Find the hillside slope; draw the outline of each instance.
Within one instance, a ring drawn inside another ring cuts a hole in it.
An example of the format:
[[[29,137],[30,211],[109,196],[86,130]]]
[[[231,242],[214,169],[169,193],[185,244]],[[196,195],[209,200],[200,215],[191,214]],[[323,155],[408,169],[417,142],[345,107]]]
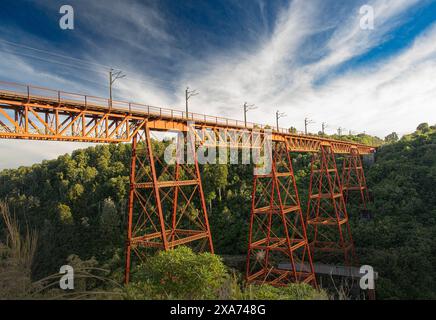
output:
[[[358,223],[353,229],[355,241],[360,249],[360,261],[371,264],[380,272],[379,288],[378,293],[381,298],[408,298],[421,299],[436,298],[436,215],[436,127],[429,127],[424,124],[419,127],[415,133],[405,136],[398,142],[381,147],[376,156],[376,162],[367,173],[368,183],[374,196],[373,208],[376,218],[370,223]]]
[[[39,232],[39,243],[34,270],[35,279],[56,272],[70,254],[76,254],[85,260],[94,257],[102,264],[115,271],[121,272],[123,264],[130,151],[130,144],[103,145],[73,152],[53,160],[14,170],[5,170],[0,173],[0,199],[6,199],[10,207],[24,227],[29,224]],[[436,298],[436,244],[436,187],[436,131],[434,127],[420,126],[420,130],[394,143],[382,146],[376,156],[376,163],[367,171],[368,183],[375,199],[372,208],[376,218],[369,222],[352,217],[352,229],[360,262],[373,265],[380,274],[380,279],[377,284],[379,298]],[[202,178],[208,181],[204,186],[215,247],[218,253],[242,254],[246,252],[252,181],[252,165],[204,165],[202,169]],[[303,207],[306,199],[310,166],[310,155],[298,155],[293,158]],[[155,142],[158,152],[163,152],[164,144]],[[4,235],[0,225],[0,238]],[[367,135],[364,141],[372,141]]]

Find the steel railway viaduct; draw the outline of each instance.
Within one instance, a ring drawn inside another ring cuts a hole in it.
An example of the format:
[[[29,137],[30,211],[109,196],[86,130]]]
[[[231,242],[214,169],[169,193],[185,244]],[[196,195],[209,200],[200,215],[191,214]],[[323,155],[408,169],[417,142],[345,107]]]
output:
[[[271,141],[269,155],[271,169],[268,173],[254,174],[246,267],[246,281],[254,283],[269,283],[273,285],[282,285],[292,282],[302,282],[317,285],[312,258],[327,259],[335,254],[347,265],[355,263],[354,246],[349,223],[346,203],[351,195],[356,196],[364,209],[368,200],[368,194],[361,160],[361,156],[375,151],[371,146],[308,135],[291,134],[288,129],[276,128],[224,118],[136,104],[12,83],[0,82],[0,139],[15,139],[87,142],[98,143],[132,143],[126,253],[125,282],[129,281],[132,255],[141,258],[146,248],[154,248],[166,250],[185,244],[198,246],[200,250],[214,252],[197,156],[193,157],[193,163],[176,162],[172,164],[167,163],[157,155],[153,147],[151,133],[157,131],[170,131],[178,133],[177,154],[191,147],[194,154],[197,146],[226,146],[233,149],[256,148],[259,142],[264,142],[268,133]],[[290,155],[294,153],[312,153],[312,160],[307,212],[303,216]],[[337,170],[335,154],[343,155],[344,159],[341,174]],[[195,129],[193,141],[188,141],[189,121]],[[290,267],[286,269],[279,268],[278,262],[286,262]]]

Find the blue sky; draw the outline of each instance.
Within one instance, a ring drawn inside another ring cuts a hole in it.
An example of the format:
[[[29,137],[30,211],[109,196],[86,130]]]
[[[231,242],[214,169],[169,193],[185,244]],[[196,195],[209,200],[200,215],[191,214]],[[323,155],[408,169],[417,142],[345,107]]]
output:
[[[436,1],[432,0],[207,0],[115,1],[105,0],[49,1],[3,0],[0,15],[0,79],[107,97],[107,72],[110,67],[121,69],[128,76],[115,85],[115,98],[174,108],[183,109],[184,90],[188,85],[201,93],[191,100],[191,111],[242,119],[242,104],[247,101],[260,107],[249,114],[250,121],[274,124],[274,112],[278,109],[287,114],[280,124],[302,130],[305,116],[315,120],[309,131],[318,132],[323,121],[328,124],[327,132],[334,133],[339,126],[357,133],[365,131],[383,137],[393,131],[403,134],[412,131],[421,122],[436,123],[436,83],[433,79],[436,72]],[[9,155],[0,157],[0,168],[25,165],[61,154],[83,146],[79,144],[17,141],[0,141],[0,153]],[[59,26],[59,8],[64,4],[70,4],[75,10],[75,30],[61,30]],[[364,5],[371,5],[375,13],[374,30],[363,30],[360,26],[361,14],[358,10]]]

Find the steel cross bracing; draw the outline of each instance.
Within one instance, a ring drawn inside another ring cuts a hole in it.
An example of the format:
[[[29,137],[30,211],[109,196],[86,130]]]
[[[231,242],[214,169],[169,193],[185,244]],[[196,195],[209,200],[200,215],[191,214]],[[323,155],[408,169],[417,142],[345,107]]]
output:
[[[322,144],[319,152],[314,154],[312,159],[307,211],[306,220],[309,241],[316,260],[323,259],[323,261],[338,262],[338,258],[347,265],[353,265],[356,261],[353,239],[351,233],[346,205],[344,200],[342,184],[337,168],[333,151],[330,145],[326,144]]]
[[[131,263],[131,254],[133,250],[140,259],[144,256],[144,248],[155,248],[167,250],[183,244],[193,243],[197,244],[198,251],[202,251],[206,248],[213,253],[213,247],[202,184],[200,177],[200,172],[193,141],[187,141],[187,137],[183,133],[179,133],[176,150],[177,161],[170,164],[166,163],[159,154],[155,154],[149,128],[135,135],[132,144],[132,154],[130,174],[130,188],[128,204],[128,221],[125,281],[129,282]],[[194,164],[185,164],[183,155],[187,153],[188,148],[194,155]]]
[[[251,212],[249,232],[249,241],[246,268],[246,278],[248,283],[267,283],[278,286],[287,284],[291,282],[300,282],[309,283],[316,286],[316,280],[307,236],[289,150],[286,142],[277,142],[272,148],[272,169],[270,174],[254,175]],[[288,262],[291,266],[290,270],[278,269],[278,264],[284,261]],[[306,264],[310,267],[305,269]]]
[[[316,285],[312,263],[310,239],[315,250],[320,241],[319,228],[326,225],[336,227],[333,237],[340,237],[334,247],[343,251],[349,261],[348,248],[353,248],[342,190],[333,154],[351,155],[352,159],[374,152],[374,148],[366,145],[308,135],[291,134],[288,129],[271,129],[267,126],[230,119],[130,103],[12,83],[0,82],[0,139],[16,139],[110,143],[132,142],[126,259],[126,281],[129,281],[132,251],[140,258],[147,247],[167,250],[182,244],[198,244],[200,248],[213,252],[213,247],[197,157],[192,165],[181,163],[168,164],[163,162],[162,155],[153,148],[152,131],[170,131],[178,133],[177,155],[188,148],[195,152],[196,145],[242,149],[254,149],[270,135],[273,146],[273,169],[270,175],[254,177],[253,197],[247,265],[247,280],[254,282],[258,281],[281,285],[290,282],[306,282]],[[312,165],[311,192],[307,221],[303,220],[289,152],[320,152],[323,173],[329,173],[334,169],[334,177],[316,179],[315,158]],[[316,184],[321,181],[321,188],[328,186],[334,211],[325,212],[331,216],[321,219],[321,200],[326,197],[316,195]],[[279,270],[275,255],[282,255],[293,267],[289,270]],[[315,239],[308,238],[305,227],[315,227]],[[324,243],[324,249],[332,249],[333,245]],[[312,208],[318,208],[314,217]],[[260,202],[265,202],[265,206],[260,206]]]

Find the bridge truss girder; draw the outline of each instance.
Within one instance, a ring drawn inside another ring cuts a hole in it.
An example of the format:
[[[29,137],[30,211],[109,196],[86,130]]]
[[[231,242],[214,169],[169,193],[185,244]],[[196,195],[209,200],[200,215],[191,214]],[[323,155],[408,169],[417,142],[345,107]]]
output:
[[[144,127],[148,120],[143,117],[139,117],[128,114],[122,114],[105,111],[88,110],[84,109],[65,106],[60,106],[54,107],[49,105],[31,104],[20,104],[12,105],[0,105],[0,138],[11,139],[48,140],[105,143],[111,143],[130,142],[135,134]]]

